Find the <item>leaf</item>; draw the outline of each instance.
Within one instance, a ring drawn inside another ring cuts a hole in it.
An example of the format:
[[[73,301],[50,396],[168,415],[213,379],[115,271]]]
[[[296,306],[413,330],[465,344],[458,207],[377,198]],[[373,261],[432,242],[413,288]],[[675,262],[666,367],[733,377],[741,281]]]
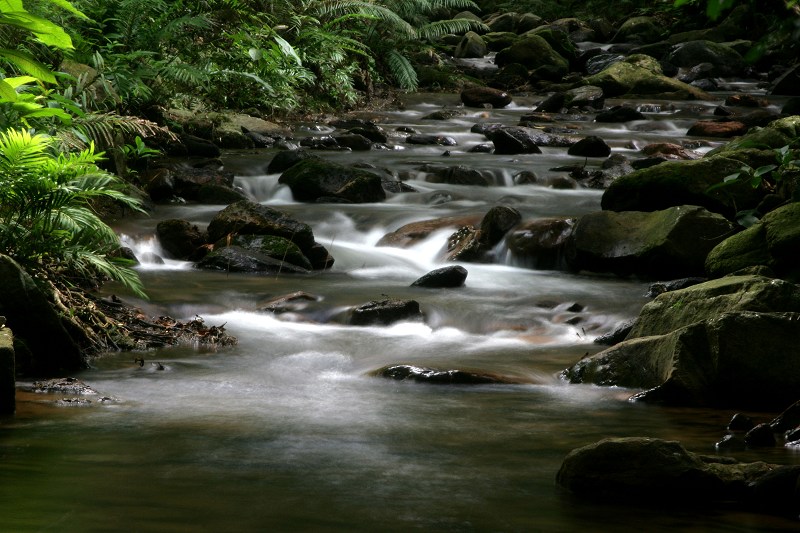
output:
[[[44,82],[53,84],[57,83],[54,75],[50,69],[43,64],[39,62],[31,55],[22,51],[6,49],[0,49],[0,57],[9,61],[25,72],[39,80]]]
[[[284,39],[278,35],[274,35],[273,38],[276,41],[284,55],[293,58],[298,66],[302,66],[302,62],[300,58],[292,45]]]
[[[46,0],[49,2],[85,20],[91,20],[86,15],[76,8],[69,2],[65,0]]]
[[[17,94],[15,88],[10,84],[5,81],[7,80],[0,79],[0,102],[7,101],[13,102],[17,101]]]
[[[758,168],[754,171],[754,177],[758,177],[759,178],[762,176],[771,172],[777,168],[777,165],[765,165]]]

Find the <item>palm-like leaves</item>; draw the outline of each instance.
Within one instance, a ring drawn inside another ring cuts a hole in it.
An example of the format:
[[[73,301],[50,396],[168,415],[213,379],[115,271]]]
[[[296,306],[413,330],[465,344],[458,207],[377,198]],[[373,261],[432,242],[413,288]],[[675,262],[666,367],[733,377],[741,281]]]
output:
[[[99,157],[91,147],[81,152],[55,155],[52,151],[53,139],[44,135],[32,135],[26,131],[9,130],[0,134],[0,252],[12,256],[21,263],[29,265],[48,265],[56,267],[64,273],[74,273],[87,278],[107,277],[121,282],[137,294],[143,296],[142,286],[135,272],[112,260],[106,255],[118,248],[119,242],[115,232],[92,211],[92,201],[101,198],[108,198],[122,203],[135,210],[142,210],[139,202],[117,189],[118,178],[99,169],[96,165]]]

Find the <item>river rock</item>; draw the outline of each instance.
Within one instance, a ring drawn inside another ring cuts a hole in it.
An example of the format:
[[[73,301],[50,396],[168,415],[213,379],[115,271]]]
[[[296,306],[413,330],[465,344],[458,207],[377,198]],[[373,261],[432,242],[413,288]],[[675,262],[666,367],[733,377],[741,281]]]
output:
[[[295,164],[306,159],[311,159],[318,158],[318,156],[307,150],[284,150],[276,153],[270,162],[267,168],[267,173],[272,174],[281,173],[288,169]]]
[[[495,147],[495,154],[509,155],[522,154],[536,154],[541,153],[541,149],[536,145],[536,132],[530,128],[515,126],[508,126],[495,129],[487,133],[487,137],[491,140]]]
[[[689,452],[677,442],[643,437],[627,437],[606,439],[571,451],[564,460],[556,476],[557,484],[578,496],[600,501],[618,502],[623,501],[645,504],[657,502],[661,505],[692,507],[718,505],[722,508],[733,505],[738,509],[795,516],[798,509],[796,488],[800,475],[800,466],[780,466],[762,462],[742,463],[727,457],[699,455]]]
[[[521,380],[486,372],[476,372],[456,369],[448,370],[442,370],[411,365],[390,365],[377,370],[370,373],[371,375],[400,381],[410,381],[429,384],[462,385],[505,384],[520,384]]]
[[[372,147],[372,141],[363,135],[355,133],[348,133],[346,134],[336,135],[333,137],[339,146],[345,147],[355,151],[369,151]]]
[[[79,326],[71,322],[69,317],[61,316],[51,303],[53,297],[46,294],[20,265],[10,257],[0,254],[0,315],[7,317],[5,326],[14,332],[16,368],[18,372],[30,375],[50,375],[84,368],[86,364],[81,347],[82,338],[77,334],[80,330]]]
[[[564,94],[564,98],[563,107],[570,108],[570,107],[602,109],[604,104],[604,94],[601,88],[589,85],[567,90]]]
[[[413,300],[392,299],[388,297],[379,301],[372,301],[357,307],[351,310],[349,316],[349,324],[362,326],[373,325],[388,325],[402,321],[421,321],[425,318],[420,309],[419,303]]]
[[[233,273],[307,273],[309,270],[293,265],[278,258],[274,258],[258,251],[246,249],[235,245],[216,248],[204,257],[196,265],[199,269],[214,270]]]
[[[302,202],[313,202],[328,198],[338,199],[354,203],[371,203],[385,200],[386,194],[381,185],[381,177],[374,173],[367,170],[338,164],[318,159],[306,159],[297,163],[282,173],[278,181],[282,184],[289,186],[295,199]]]
[[[207,236],[196,226],[185,220],[177,219],[168,219],[158,223],[156,227],[156,236],[162,249],[170,258],[183,260],[187,259],[199,248],[206,244],[207,240]]]
[[[468,31],[461,39],[456,47],[454,54],[454,57],[459,58],[483,58],[488,52],[488,46],[480,35],[473,31]]]
[[[11,330],[3,324],[0,328],[0,416],[15,413],[15,354],[13,344],[13,336]],[[2,321],[6,322],[6,317],[2,317]]]
[[[579,218],[570,236],[566,250],[567,265],[574,271],[609,272],[619,275],[638,275],[646,277],[672,278],[703,275],[705,257],[713,247],[734,231],[731,223],[723,217],[696,206],[681,206],[653,212],[622,212],[602,211],[587,214]]]
[[[409,223],[402,226],[396,230],[383,236],[376,244],[376,246],[391,246],[395,247],[406,248],[417,244],[431,236],[434,232],[446,230],[452,230],[460,227],[478,225],[482,217],[479,215],[465,215],[467,216],[450,217],[446,217]]]
[[[412,283],[411,287],[438,288],[453,288],[463,286],[467,277],[468,273],[466,269],[458,264],[437,269],[429,272]]]
[[[448,167],[436,169],[433,173],[427,175],[425,181],[431,183],[444,183],[454,185],[463,185],[487,187],[491,184],[488,179],[479,171],[463,165]]]
[[[456,146],[459,143],[451,136],[427,134],[410,134],[404,141],[410,144],[427,145]]]
[[[539,270],[557,270],[566,268],[565,251],[567,243],[574,229],[576,218],[551,218],[528,221],[521,224],[508,234],[506,241],[509,250],[515,263]]]
[[[310,261],[295,243],[285,238],[271,235],[236,235],[230,241],[229,245],[226,239],[214,244],[214,249],[216,250],[225,246],[237,246],[246,251],[253,252],[300,268],[304,270],[311,270],[313,267]]]
[[[743,135],[749,130],[748,126],[741,122],[733,120],[732,121],[710,120],[701,120],[694,123],[687,132],[687,136],[714,137],[728,138]]]
[[[744,60],[740,54],[725,44],[704,40],[697,40],[674,45],[664,59],[668,62],[682,68],[691,68],[705,62],[713,66],[707,75],[713,77],[728,77],[741,75],[745,66]]]
[[[311,227],[306,224],[296,220],[281,212],[266,206],[251,201],[244,201],[232,204],[214,216],[208,226],[207,230],[209,241],[214,243],[223,242],[228,245],[228,240],[241,235],[262,235],[280,237],[296,244],[311,264],[313,269],[323,269],[328,268],[333,264],[333,260],[323,246],[315,242]],[[257,256],[258,262],[264,262],[266,268],[275,263]]]
[[[748,431],[747,432],[744,437],[744,442],[746,446],[751,448],[756,447],[774,447],[777,443],[774,433],[770,425],[766,423],[762,423],[757,425]]]
[[[446,261],[482,261],[510,230],[521,221],[521,214],[515,209],[505,206],[496,206],[489,210],[482,220],[479,229],[469,226],[462,227],[448,239]]]
[[[596,122],[611,123],[615,123],[626,122],[636,120],[644,120],[646,119],[645,115],[630,106],[619,105],[612,107],[597,114],[595,118]]]
[[[601,206],[604,210],[623,211],[653,211],[681,205],[692,205],[701,206],[711,211],[733,218],[737,210],[753,208],[761,201],[763,194],[743,183],[727,187],[723,190],[708,190],[714,185],[721,183],[725,177],[740,171],[742,163],[734,159],[720,156],[708,157],[693,161],[668,161],[646,168],[641,169],[617,179],[606,189],[601,200]]]
[[[664,36],[665,30],[664,26],[658,22],[655,18],[644,16],[638,16],[629,18],[623,22],[612,39],[613,43],[632,43],[643,44],[654,43],[660,40]]]
[[[793,143],[800,135],[800,116],[790,116],[777,119],[771,122],[765,127],[751,130],[745,135],[737,139],[732,140],[725,144],[709,152],[707,156],[721,155],[735,158],[741,162],[745,162],[755,169],[762,165],[775,162],[773,150]]]
[[[289,312],[297,312],[305,310],[310,304],[321,300],[321,298],[304,291],[296,291],[296,292],[272,298],[258,305],[258,309],[263,312],[268,312],[276,314],[281,314]]]
[[[800,359],[800,347],[795,343],[785,341],[800,335],[800,286],[779,280],[757,276],[731,276],[663,294],[644,306],[626,341],[583,360],[561,374],[569,381],[645,389],[633,399],[671,404],[750,409],[776,409],[792,403],[800,383],[800,376],[790,370]]]
[[[489,50],[493,52],[497,52],[511,46],[519,37],[515,32],[509,32],[505,31],[503,32],[494,31],[487,33],[482,36]]]
[[[568,150],[568,154],[571,155],[583,157],[608,157],[611,152],[611,148],[604,140],[596,136],[589,136],[573,144]]]
[[[729,237],[710,251],[706,259],[705,267],[709,276],[718,277],[730,274],[749,267],[766,266],[782,277],[800,281],[800,266],[797,262],[797,252],[800,248],[800,203],[792,202],[764,215],[760,221],[744,231]]]
[[[554,77],[559,78],[567,74],[569,70],[569,61],[559,54],[546,39],[539,35],[526,34],[522,36],[507,48],[500,51],[495,57],[495,63],[500,67],[514,63],[520,64],[532,71],[543,67],[553,69]]]
[[[507,92],[489,87],[470,87],[462,90],[460,94],[461,101],[468,107],[482,107],[489,105],[494,108],[504,108],[512,102],[512,97]]]
[[[623,60],[612,64],[600,72],[585,78],[580,85],[591,85],[600,87],[603,91],[606,98],[620,97],[627,98],[660,98],[682,100],[692,99],[705,100],[713,99],[709,94],[697,88],[661,74],[660,65],[657,71],[636,64],[638,60],[634,55]]]

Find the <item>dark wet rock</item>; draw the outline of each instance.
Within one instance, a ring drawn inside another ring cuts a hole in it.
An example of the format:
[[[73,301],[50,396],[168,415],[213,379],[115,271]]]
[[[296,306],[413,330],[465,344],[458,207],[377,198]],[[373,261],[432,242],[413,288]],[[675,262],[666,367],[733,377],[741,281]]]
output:
[[[724,192],[709,189],[714,185],[722,182],[725,177],[740,171],[742,165],[741,161],[721,156],[703,158],[695,161],[667,161],[635,172],[617,179],[604,192],[601,202],[602,209],[617,211],[646,211],[659,210],[681,205],[696,205],[732,218],[737,210],[754,208],[764,195],[744,184],[726,187]]]
[[[647,118],[642,113],[630,106],[618,105],[619,106],[614,106],[607,110],[598,113],[595,119],[597,122],[610,123],[615,123],[626,122],[636,120],[644,120]]]
[[[707,282],[709,278],[699,277],[687,277],[664,282],[662,281],[652,283],[648,289],[647,296],[653,298],[665,292],[683,289],[701,283]]]
[[[489,51],[498,52],[511,46],[519,37],[515,32],[505,32],[494,31],[487,33],[482,36],[489,50]]]
[[[313,268],[310,261],[303,253],[297,245],[285,238],[277,236],[267,235],[236,235],[228,242],[226,238],[215,244],[215,250],[228,246],[236,246],[248,251],[254,252],[295,266],[305,270],[310,270]]]
[[[263,312],[268,312],[276,314],[281,314],[289,312],[297,312],[305,310],[310,304],[319,301],[319,297],[303,291],[296,291],[296,292],[272,298],[258,305],[258,309]]]
[[[250,250],[234,245],[215,248],[215,249],[199,261],[196,266],[202,269],[236,273],[306,273],[310,270],[293,265],[278,258],[274,258],[255,250]]]
[[[734,94],[727,96],[724,102],[724,106],[737,106],[755,108],[768,106],[770,102],[766,99],[760,98],[754,95],[744,93],[746,94]]]
[[[531,268],[546,270],[561,269],[565,268],[565,248],[574,227],[575,219],[552,218],[524,222],[507,235],[507,245],[515,261]]]
[[[772,409],[790,403],[800,383],[800,378],[790,370],[800,357],[800,348],[784,340],[800,335],[800,321],[796,310],[800,301],[800,288],[794,284],[757,276],[730,276],[677,291],[666,292],[645,305],[634,327],[624,342],[581,361],[561,375],[570,381],[646,389],[641,393],[634,395],[634,399],[667,404],[762,409]]]
[[[467,152],[474,153],[492,153],[494,149],[493,145],[483,143],[472,146]]]
[[[793,97],[789,98],[783,106],[781,112],[785,115],[800,115],[800,97]]]
[[[460,94],[461,101],[468,107],[483,107],[487,104],[495,108],[504,108],[512,102],[512,97],[507,92],[489,87],[470,87],[462,90]]]
[[[721,440],[715,443],[715,449],[722,451],[739,451],[744,450],[746,446],[743,439],[736,435],[729,434],[724,436],[723,436]]]
[[[485,187],[490,185],[489,180],[479,171],[463,165],[455,166],[437,169],[425,178],[427,182],[434,183],[445,183],[453,185],[463,185],[480,186]]]
[[[568,150],[568,154],[571,155],[583,157],[608,157],[611,152],[610,146],[602,139],[596,136],[589,136],[572,145]]]
[[[385,200],[386,195],[381,185],[381,178],[376,174],[367,170],[342,165],[317,159],[306,159],[297,163],[282,173],[279,179],[279,183],[288,185],[295,199],[302,202],[315,202],[322,198],[334,198],[354,203],[370,203]]]
[[[642,153],[650,157],[660,157],[666,160],[694,160],[699,159],[703,156],[695,151],[687,150],[684,146],[671,143],[651,143],[642,148]]]
[[[489,210],[482,220],[479,229],[469,226],[462,227],[448,239],[447,254],[446,259],[452,261],[482,261],[497,243],[515,226],[521,221],[521,214],[515,209],[505,206],[496,206]]]
[[[590,75],[597,74],[616,62],[622,61],[625,57],[624,55],[612,53],[600,53],[586,60],[585,70]]]
[[[388,325],[402,321],[421,321],[425,318],[420,309],[419,303],[413,300],[406,300],[386,298],[379,301],[372,301],[352,309],[350,312],[348,323],[352,325],[366,326],[369,325]]]
[[[733,273],[744,268],[760,266],[768,267],[781,277],[800,280],[800,267],[795,259],[800,241],[800,203],[793,202],[776,209],[764,215],[759,222],[722,242],[711,251],[706,259],[706,270],[710,276],[717,277]]]
[[[250,140],[255,148],[265,148],[273,146],[276,140],[275,138],[250,130],[243,126],[241,126],[241,130],[243,135]]]
[[[769,424],[764,423],[757,425],[747,432],[744,438],[745,445],[750,448],[759,447],[774,447],[777,443],[772,429]]]
[[[196,226],[185,220],[177,219],[170,219],[159,222],[156,227],[156,235],[160,245],[168,257],[175,259],[187,259],[194,253],[196,249],[204,245],[207,241],[207,236]]]
[[[668,277],[695,276],[703,274],[705,257],[711,249],[728,235],[733,233],[733,225],[723,217],[696,206],[681,206],[653,212],[621,212],[603,211],[586,214],[578,219],[567,246],[567,262],[575,271],[610,272],[620,275],[635,274],[650,277]]]
[[[306,250],[315,244],[312,230],[310,226],[294,219],[282,212],[254,202],[244,201],[230,205],[215,215],[210,222],[207,229],[209,240],[215,242],[225,239],[229,235],[271,235],[283,237],[297,244],[301,250]]]
[[[740,413],[733,414],[733,416],[727,426],[727,430],[733,432],[747,432],[754,428],[755,424],[752,419],[748,416],[744,415]]]
[[[498,52],[495,58],[495,63],[500,67],[513,63],[520,64],[533,71],[540,68],[552,69],[554,78],[566,75],[569,70],[569,61],[558,53],[545,38],[539,35],[527,34],[514,41],[509,47]]]
[[[491,123],[481,122],[473,125],[470,129],[471,133],[476,133],[488,136],[489,133],[500,128],[505,127],[500,123]]]
[[[691,126],[687,132],[688,136],[711,137],[715,137],[728,138],[743,135],[749,130],[748,126],[741,122],[735,121],[700,120]]]
[[[525,86],[528,80],[528,69],[522,65],[516,63],[512,63],[502,67],[497,70],[488,83],[489,86],[503,91],[514,90]]]
[[[477,225],[481,219],[481,215],[468,215],[456,217],[446,217],[409,223],[388,234],[384,235],[376,244],[376,246],[389,246],[405,248],[416,244],[429,237],[435,232],[445,230],[450,230],[469,225]]]
[[[565,106],[566,96],[565,92],[555,92],[537,105],[536,110],[537,112],[546,113],[560,113]]]
[[[443,135],[423,134],[412,134],[405,139],[405,141],[410,144],[427,145],[455,146],[459,143],[452,137]]]
[[[614,328],[614,330],[603,335],[596,337],[593,342],[601,345],[612,346],[624,341],[632,329],[635,323],[635,320],[630,320],[621,323]]]
[[[408,365],[392,365],[374,371],[370,375],[401,381],[411,381],[420,383],[454,385],[510,384],[518,384],[523,382],[517,379],[485,372],[476,372],[456,369],[450,370],[444,370]]]
[[[422,117],[421,116],[421,120],[442,120],[440,121],[450,120],[457,117],[461,117],[466,115],[465,111],[461,109],[443,109],[436,111],[432,112]]]
[[[602,109],[604,104],[604,95],[602,89],[598,87],[587,85],[568,90],[565,93],[564,107],[571,108],[569,107]]]
[[[691,68],[703,63],[708,64],[712,67],[706,74],[711,77],[728,77],[742,75],[745,66],[745,62],[741,55],[732,48],[724,44],[703,40],[695,40],[674,45],[665,58],[669,62],[679,67],[686,68]]]
[[[541,153],[541,149],[537,146],[536,142],[535,131],[530,128],[512,126],[499,128],[487,133],[487,135],[493,143],[495,147],[495,154],[509,155],[522,154],[534,154]]]
[[[349,134],[336,135],[334,138],[339,146],[348,148],[354,151],[369,151],[372,147],[372,141],[366,137],[360,134],[348,133]]]
[[[171,169],[163,168],[157,169],[146,175],[145,189],[153,200],[157,202],[169,201],[176,197],[192,201],[199,201],[204,188],[216,187],[217,191],[229,191],[228,199],[242,200],[242,192],[233,186],[234,173],[210,166],[196,167],[178,166]]]
[[[796,487],[800,470],[799,466],[779,466],[762,462],[741,463],[731,458],[690,453],[677,442],[641,437],[606,439],[571,451],[564,460],[556,476],[556,483],[576,495],[598,501],[618,502],[622,500],[639,504],[658,502],[662,506],[666,501],[671,507],[682,506],[692,508],[716,505],[761,512],[768,512],[791,516],[797,513]]]
[[[473,31],[469,31],[462,37],[455,50],[454,57],[459,58],[483,58],[488,52],[488,46],[481,36]]]
[[[429,272],[412,283],[411,286],[429,288],[451,288],[463,286],[467,277],[468,273],[466,269],[458,264],[437,269]]]

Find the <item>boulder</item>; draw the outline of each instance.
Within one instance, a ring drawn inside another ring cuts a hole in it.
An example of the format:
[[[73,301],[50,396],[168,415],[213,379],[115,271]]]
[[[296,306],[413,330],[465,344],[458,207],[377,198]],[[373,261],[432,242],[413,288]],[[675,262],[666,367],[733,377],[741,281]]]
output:
[[[473,31],[468,31],[461,39],[454,52],[454,57],[459,58],[483,58],[488,52],[488,46],[480,35]]]
[[[524,222],[508,234],[506,242],[515,264],[519,264],[531,268],[545,270],[558,270],[566,268],[565,250],[568,241],[573,232],[576,219],[551,218]]]
[[[541,149],[536,145],[537,137],[537,131],[530,128],[515,126],[509,126],[495,129],[487,133],[487,137],[491,140],[495,147],[495,154],[509,155],[522,154],[536,154],[541,153]]]
[[[386,298],[379,301],[372,301],[352,309],[349,316],[349,324],[362,326],[373,325],[388,325],[402,321],[421,321],[425,318],[420,309],[419,303],[413,300],[405,300]]]
[[[639,504],[668,505],[673,509],[683,507],[687,509],[708,508],[715,505],[723,509],[731,508],[793,516],[798,512],[797,485],[800,480],[800,466],[780,466],[762,462],[744,463],[722,456],[706,456],[689,452],[677,442],[643,437],[626,437],[606,439],[571,451],[564,460],[556,476],[557,484],[575,495],[596,501],[617,503],[623,501]]]
[[[756,168],[768,162],[775,163],[773,150],[794,143],[800,134],[800,116],[790,116],[777,119],[771,122],[765,127],[751,130],[747,134],[709,152],[706,156],[721,155],[735,158]],[[764,162],[747,160],[750,155],[763,158]],[[748,152],[748,148],[756,152]]]
[[[206,235],[196,226],[185,220],[177,219],[170,219],[159,222],[156,227],[156,236],[162,249],[169,258],[186,260],[199,248],[207,242]]]
[[[216,248],[204,257],[195,265],[199,268],[234,273],[307,273],[308,270],[291,264],[254,250],[249,250],[238,246],[232,245]]]
[[[504,108],[512,102],[512,97],[507,92],[489,87],[469,87],[462,90],[460,94],[461,101],[468,107],[482,107],[488,105],[494,108]]]
[[[800,65],[795,65],[788,69],[778,78],[774,81],[768,94],[776,95],[795,96],[800,96]]]
[[[780,408],[794,401],[800,378],[792,369],[800,362],[800,346],[787,340],[800,336],[800,287],[792,283],[759,276],[732,276],[661,294],[645,306],[626,340],[611,348],[584,359],[561,374],[569,381],[645,389],[633,399],[680,405],[773,409]]]
[[[498,52],[495,58],[495,63],[500,67],[513,63],[521,64],[531,71],[543,67],[552,68],[558,77],[566,75],[569,71],[569,64],[568,60],[556,52],[547,40],[538,35],[527,34],[514,41],[509,47]]]
[[[491,251],[503,238],[509,231],[521,221],[521,214],[515,209],[505,206],[497,206],[490,209],[482,220],[479,229],[469,226],[462,227],[448,239],[446,261],[483,261]]]
[[[562,107],[571,108],[569,107],[602,109],[604,104],[604,94],[601,88],[590,85],[578,87],[569,90],[564,93],[564,99]]]
[[[696,205],[732,218],[738,210],[753,208],[760,202],[764,193],[754,189],[743,183],[726,187],[722,190],[708,190],[713,186],[722,182],[725,177],[740,171],[742,162],[727,157],[717,156],[691,161],[668,161],[642,169],[616,179],[603,194],[600,204],[604,210],[623,211],[653,211],[681,205]]]
[[[478,170],[462,165],[448,167],[437,169],[432,173],[426,176],[425,181],[431,183],[444,183],[454,185],[466,185],[486,187],[490,185],[489,180]]]
[[[708,77],[728,77],[741,75],[746,65],[744,60],[740,54],[730,47],[723,44],[705,40],[696,40],[674,45],[665,58],[666,61],[676,66],[684,68],[691,68],[705,62],[713,66],[707,73]]]
[[[400,381],[410,381],[429,384],[464,385],[503,384],[518,384],[523,382],[519,380],[486,372],[476,372],[456,369],[448,370],[442,370],[411,365],[392,365],[377,370],[370,373],[371,375]]]
[[[709,276],[718,277],[730,274],[749,267],[766,266],[782,277],[800,281],[800,266],[796,263],[797,252],[800,248],[800,203],[792,202],[767,213],[759,222],[743,231],[724,240],[710,251],[706,259],[705,267]]]
[[[372,147],[372,142],[369,138],[357,133],[349,133],[333,136],[339,146],[348,148],[354,151],[369,151]]]
[[[665,32],[664,26],[653,17],[641,16],[635,16],[624,21],[617,31],[612,40],[615,43],[627,43],[646,44],[653,43],[660,41]]]
[[[687,132],[687,136],[711,137],[728,138],[743,135],[749,130],[748,126],[741,122],[733,120],[729,121],[715,120],[700,120],[691,126]]]
[[[291,264],[304,270],[310,270],[313,268],[309,260],[303,253],[298,246],[286,238],[269,235],[236,235],[231,240],[229,245],[226,239],[214,245],[216,250],[228,246],[237,246],[246,251],[257,253],[285,263]]]
[[[177,197],[192,201],[200,201],[203,189],[214,185],[218,190],[225,190],[231,195],[227,197],[233,201],[241,200],[244,193],[234,186],[234,174],[214,166],[209,165],[200,167],[178,166],[169,169],[165,168],[156,169],[146,175],[145,189],[154,201],[170,201]]]
[[[698,276],[704,274],[704,260],[711,249],[734,231],[732,223],[723,217],[696,206],[680,206],[652,212],[629,211],[625,212],[602,211],[587,214],[579,218],[570,236],[566,250],[567,265],[574,271],[609,272],[619,275],[636,275],[659,278],[676,278],[684,276]]]
[[[644,120],[647,118],[641,112],[629,106],[619,105],[612,107],[597,114],[594,121],[605,123],[613,123],[626,122],[636,120]]]
[[[501,32],[494,31],[483,35],[483,39],[487,46],[489,51],[498,52],[509,47],[519,38],[516,33],[507,31]]]
[[[410,144],[427,145],[455,146],[459,143],[451,136],[428,134],[410,134],[404,141]]]
[[[568,152],[569,155],[584,157],[608,157],[611,152],[610,146],[602,139],[596,136],[588,136],[569,147]]]
[[[279,183],[289,186],[295,199],[302,202],[313,202],[329,198],[342,200],[354,203],[371,203],[385,200],[386,194],[381,185],[381,177],[374,173],[367,170],[338,164],[318,159],[305,159],[292,166],[283,172],[279,178]]]
[[[414,281],[411,285],[412,287],[435,288],[453,288],[463,286],[467,277],[468,273],[466,269],[459,265],[454,265],[441,268],[431,271]]]
[[[255,235],[263,235],[283,238],[295,244],[310,262],[313,269],[323,269],[331,267],[334,261],[323,246],[315,242],[311,227],[306,224],[296,220],[281,212],[266,206],[251,201],[245,201],[232,204],[214,216],[208,226],[207,233],[210,242],[229,244],[236,236]],[[275,263],[258,257],[256,258],[266,264]],[[221,252],[227,255],[231,252]],[[217,259],[211,258],[209,262]]]
[[[661,74],[659,65],[658,71],[636,64],[637,60],[633,55],[625,60],[614,63],[598,73],[584,78],[582,85],[591,85],[600,87],[603,91],[606,98],[622,97],[627,98],[642,98],[640,97],[686,100],[696,99],[701,100],[712,100],[711,95],[697,88]]]

